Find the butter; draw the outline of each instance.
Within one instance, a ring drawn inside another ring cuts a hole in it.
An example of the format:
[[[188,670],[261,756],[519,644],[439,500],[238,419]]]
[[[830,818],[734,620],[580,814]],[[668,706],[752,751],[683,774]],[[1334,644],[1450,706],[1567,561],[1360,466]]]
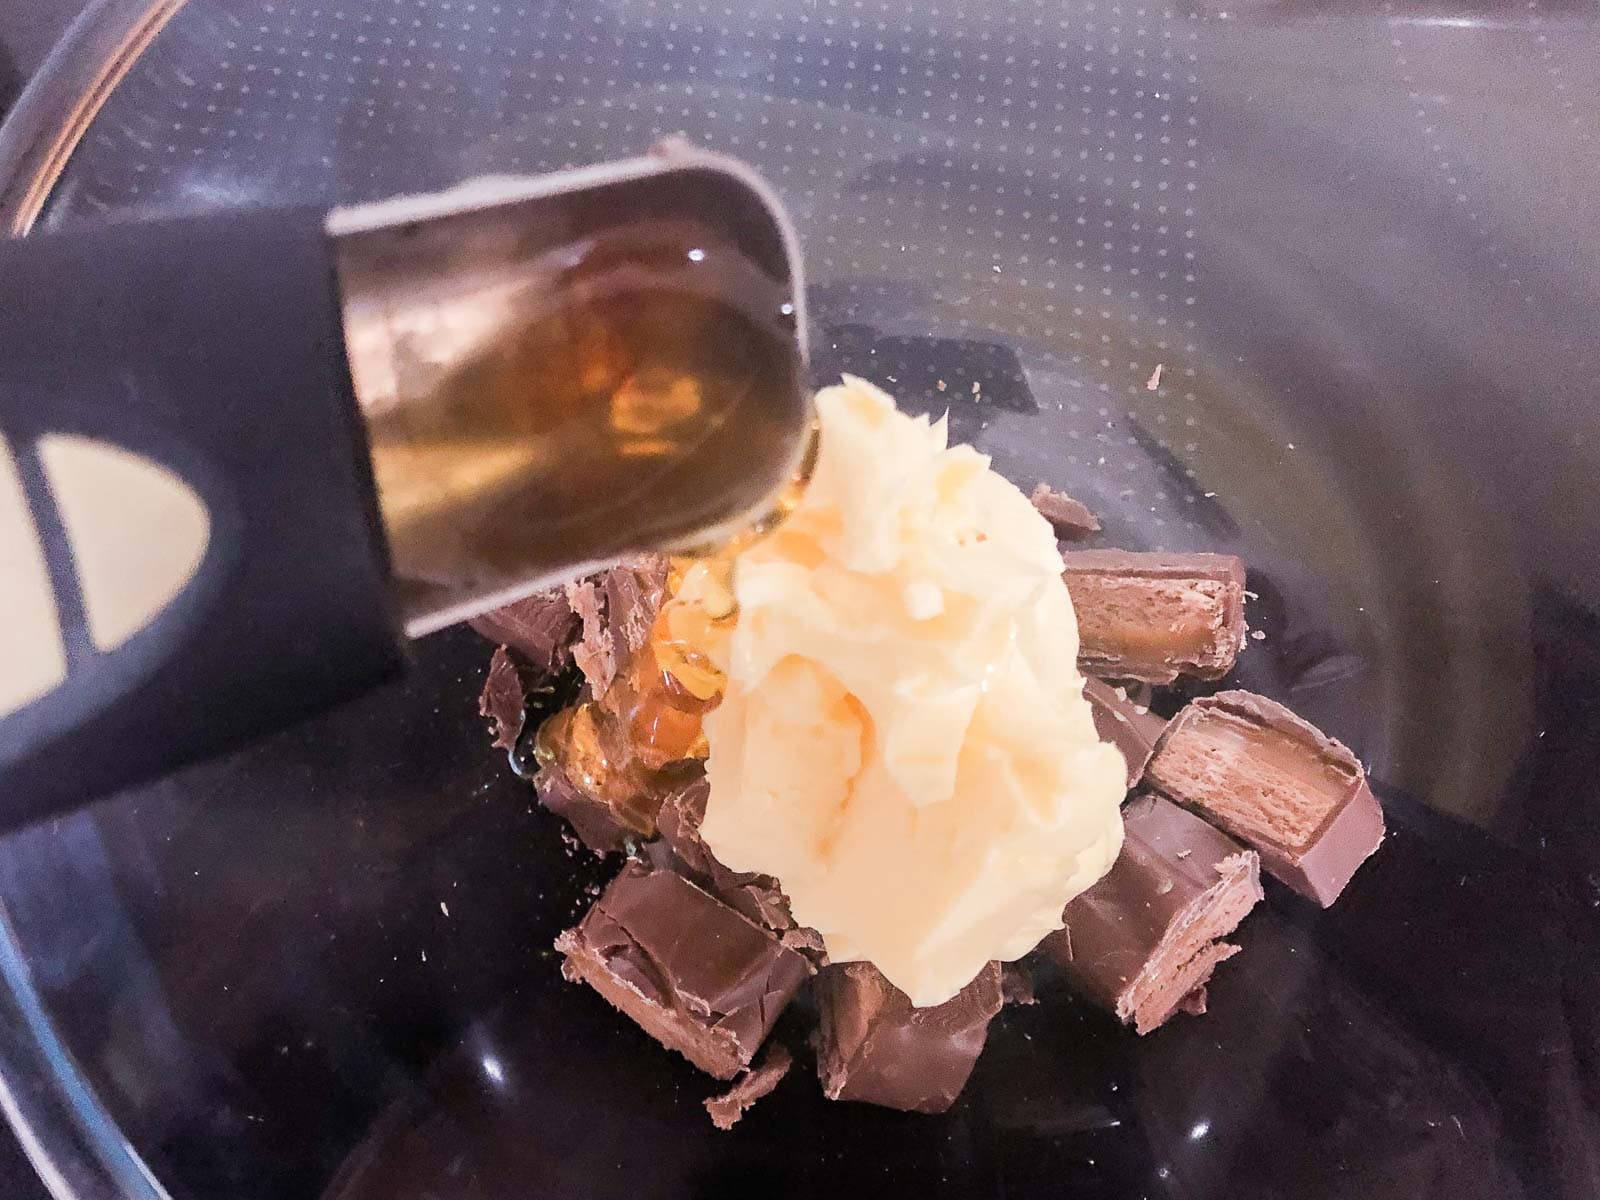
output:
[[[741,552],[732,565],[733,619],[683,622],[702,633],[696,649],[721,677],[721,703],[704,718],[711,795],[701,835],[727,867],[777,876],[800,923],[817,929],[834,961],[869,960],[919,1007],[949,1000],[990,961],[1019,958],[1060,925],[1063,907],[1108,872],[1120,848],[1125,763],[1096,734],[1077,668],[1077,627],[1053,533],[1025,496],[969,446],[947,447],[946,424],[900,414],[886,393],[851,377],[817,395],[821,449],[809,487],[778,530]],[[673,605],[727,615],[726,576],[698,566],[685,573]]]

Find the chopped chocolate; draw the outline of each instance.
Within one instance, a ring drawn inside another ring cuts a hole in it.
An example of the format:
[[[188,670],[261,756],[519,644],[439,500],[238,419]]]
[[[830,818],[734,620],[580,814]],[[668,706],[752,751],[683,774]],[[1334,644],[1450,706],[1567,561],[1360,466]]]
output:
[[[758,926],[677,874],[630,861],[575,927],[561,934],[555,945],[566,957],[562,972],[570,980],[585,982],[657,1040],[718,1079],[729,1080],[749,1064],[785,1006],[811,971],[805,960]]]
[[[906,1111],[935,1113],[947,1110],[962,1090],[985,1043],[988,1025],[1002,1004],[1000,964],[992,962],[956,996],[940,1005],[918,1009],[869,962],[853,962],[831,966],[817,977],[816,991],[819,1008],[818,1065],[824,1092],[829,1099],[861,1101]]]
[[[1377,849],[1384,835],[1383,813],[1353,752],[1274,701],[1245,691],[1229,691],[1192,702],[1173,720],[1146,773],[1147,783],[1259,851],[1265,869],[1288,886],[1326,907],[1334,902],[1362,862]]]
[[[669,854],[671,858],[667,865],[715,892],[722,884],[747,877],[729,870],[714,857],[700,836],[699,829],[704,819],[709,796],[709,782],[702,776],[671,793],[664,799],[657,815],[657,824],[660,840],[649,848],[656,852]]]
[[[1004,1003],[1025,1006],[1032,1006],[1038,1003],[1031,974],[1021,962],[1003,963],[1001,970],[1001,989]]]
[[[1035,509],[1049,521],[1059,538],[1071,540],[1078,540],[1100,531],[1102,527],[1097,517],[1080,502],[1040,481],[1029,498]]]
[[[1093,677],[1085,679],[1084,694],[1089,701],[1095,726],[1101,740],[1115,745],[1127,763],[1127,784],[1130,789],[1138,783],[1167,724],[1165,719],[1150,711],[1148,705],[1134,703],[1119,689]]]
[[[665,592],[668,568],[666,558],[651,556],[621,565],[567,586],[566,598],[581,623],[581,637],[572,653],[594,696],[602,697],[632,656],[647,644]]]
[[[779,935],[782,942],[819,964],[827,962],[822,941],[816,931],[796,926],[788,901],[776,879],[766,874],[733,871],[716,859],[698,833],[704,819],[709,793],[709,782],[702,777],[668,794],[657,814],[658,840],[645,846],[643,855],[654,865],[682,874],[752,921]]]
[[[1068,904],[1063,914],[1066,928],[1046,937],[1039,948],[1062,967],[1074,989],[1144,1035],[1180,1011],[1204,1013],[1206,984],[1216,966],[1239,948],[1222,942],[1261,897],[1258,857],[1201,819],[1160,796],[1142,795],[1129,802],[1124,811],[1124,843],[1116,863],[1102,880]]]
[[[774,1044],[766,1051],[761,1062],[742,1073],[727,1091],[704,1100],[704,1105],[716,1128],[726,1131],[731,1129],[751,1106],[774,1090],[793,1066],[793,1058],[789,1051],[780,1044]]]
[[[608,804],[576,787],[561,769],[553,765],[544,765],[534,776],[532,781],[541,804],[567,821],[584,845],[598,855],[623,849],[626,841],[634,835]]]
[[[783,932],[780,936],[781,943],[803,955],[814,965],[819,967],[827,965],[829,961],[824,941],[820,933],[812,928],[798,925]]]
[[[1207,680],[1219,679],[1232,669],[1245,637],[1244,602],[1245,571],[1241,559],[1231,555],[1142,553],[1114,550],[1064,551],[1064,575],[1078,619],[1080,637],[1079,664],[1085,674],[1107,679],[1131,679],[1166,685],[1185,675]]]
[[[648,643],[666,593],[669,564],[663,556],[653,556],[610,569],[601,575],[600,580],[606,596],[607,624],[614,638],[629,652],[636,652]]]
[[[580,621],[560,588],[538,593],[471,619],[469,625],[483,636],[506,647],[537,675],[557,675],[571,662],[573,644],[579,633]]]
[[[510,750],[514,748],[525,721],[527,692],[518,667],[505,646],[500,646],[493,652],[484,686],[479,699],[479,713],[490,721],[494,737],[492,744],[496,748]]]
[[[573,649],[574,660],[594,694],[602,694],[615,677],[617,668],[613,643],[606,626],[603,593],[593,578],[585,578],[566,585],[566,597],[574,613],[580,618],[581,634]]]

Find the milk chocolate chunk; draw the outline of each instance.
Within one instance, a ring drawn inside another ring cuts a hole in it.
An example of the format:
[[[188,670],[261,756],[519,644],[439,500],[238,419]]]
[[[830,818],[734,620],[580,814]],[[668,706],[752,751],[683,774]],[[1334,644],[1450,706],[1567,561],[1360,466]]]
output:
[[[565,594],[570,606],[581,622],[581,636],[573,650],[574,660],[587,681],[594,696],[602,696],[634,655],[646,646],[665,595],[668,567],[665,557],[647,556],[568,585]]]
[[[1159,739],[1166,727],[1168,721],[1149,710],[1148,705],[1137,703],[1118,689],[1098,679],[1085,678],[1084,695],[1089,702],[1095,726],[1101,740],[1115,745],[1122,754],[1127,765],[1127,782],[1130,789],[1138,783]]]
[[[470,626],[483,636],[506,647],[538,675],[557,675],[572,662],[572,648],[580,630],[580,620],[560,588],[538,593],[471,619]]]
[[[1124,808],[1124,845],[1109,874],[1066,906],[1063,916],[1067,928],[1047,936],[1039,948],[1058,963],[1077,992],[1145,1035],[1180,1011],[1205,1012],[1205,987],[1216,966],[1239,950],[1223,941],[1261,897],[1258,857],[1200,818],[1159,796],[1137,796]]]
[[[1049,521],[1059,538],[1074,540],[1081,539],[1101,530],[1102,526],[1097,517],[1080,502],[1040,481],[1029,498],[1035,509]]]
[[[538,799],[543,806],[567,821],[579,839],[597,855],[622,850],[629,839],[636,836],[610,805],[576,786],[560,768],[554,765],[545,765],[538,770],[532,780]]]
[[[811,970],[804,959],[738,913],[677,874],[630,861],[574,929],[562,933],[554,945],[567,957],[562,971],[569,980],[585,982],[657,1040],[716,1078],[728,1080],[749,1064],[777,1018]]]
[[[776,1088],[792,1067],[794,1058],[784,1046],[775,1044],[767,1050],[761,1062],[742,1073],[726,1092],[706,1099],[704,1105],[714,1125],[720,1130],[729,1131],[742,1117],[745,1111]]]
[[[494,650],[479,701],[479,714],[489,720],[493,734],[493,747],[508,750],[513,749],[525,722],[527,693],[520,671],[505,646]]]
[[[1192,702],[1174,720],[1146,772],[1146,783],[1259,851],[1264,868],[1283,883],[1325,907],[1332,905],[1361,863],[1377,849],[1384,835],[1384,818],[1361,765],[1349,749],[1270,699],[1245,691],[1229,691]]]
[[[1221,679],[1233,666],[1245,636],[1243,562],[1235,556],[1200,553],[1190,554],[1144,553],[1115,550],[1064,551],[1064,575],[1078,619],[1080,639],[1079,664],[1085,674],[1108,679],[1129,679],[1165,685],[1184,675],[1207,680]]]
[[[661,606],[665,599],[669,564],[664,556],[652,555],[606,570],[598,577],[606,598],[607,623],[614,639],[630,653],[638,651],[649,641]]]
[[[818,1065],[824,1092],[829,1099],[862,1101],[900,1110],[936,1113],[947,1110],[962,1090],[985,1043],[988,1025],[1002,1004],[1000,964],[991,963],[957,995],[941,1005],[919,1009],[868,962],[852,962],[829,967],[817,977],[816,994],[819,1008]]]
[[[780,936],[782,942],[819,964],[827,962],[821,937],[814,930],[798,928],[790,910],[790,905],[777,880],[766,874],[733,871],[717,860],[699,834],[709,796],[709,782],[703,776],[668,794],[656,816],[659,839],[644,846],[644,857],[654,865],[678,872],[757,924]]]
[[[646,849],[657,857],[671,856],[660,864],[676,870],[715,893],[727,885],[771,877],[750,875],[731,871],[717,860],[701,838],[699,828],[704,819],[709,796],[709,782],[703,776],[668,794],[656,816],[659,840]]]

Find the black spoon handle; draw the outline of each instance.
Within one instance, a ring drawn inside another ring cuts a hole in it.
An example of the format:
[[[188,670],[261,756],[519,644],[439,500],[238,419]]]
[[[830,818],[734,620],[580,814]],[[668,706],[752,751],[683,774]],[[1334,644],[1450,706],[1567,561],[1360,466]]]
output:
[[[292,721],[369,687],[399,669],[403,637],[393,609],[385,546],[361,421],[352,392],[322,210],[294,207],[111,225],[0,243],[0,733],[0,826],[15,825],[88,800]]]

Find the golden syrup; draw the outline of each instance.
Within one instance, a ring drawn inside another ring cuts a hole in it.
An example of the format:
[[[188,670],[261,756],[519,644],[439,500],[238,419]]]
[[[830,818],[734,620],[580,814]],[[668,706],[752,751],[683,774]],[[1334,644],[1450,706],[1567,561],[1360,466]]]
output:
[[[607,805],[627,827],[648,838],[655,834],[655,815],[662,797],[693,774],[694,765],[706,752],[700,721],[707,705],[684,693],[672,678],[656,666],[649,646],[638,653],[602,696],[580,702],[546,720],[536,735],[535,750],[541,765],[555,765],[577,789]]]
[[[547,720],[538,733],[535,747],[541,763],[556,765],[577,788],[608,805],[627,826],[646,837],[655,835],[655,815],[662,797],[685,779],[710,752],[701,721],[719,702],[725,679],[715,662],[738,617],[733,580],[738,557],[777,528],[799,503],[815,459],[815,434],[797,477],[782,489],[770,513],[710,553],[674,557],[669,562],[662,603],[647,644],[629,657],[603,695],[579,703]],[[687,583],[694,600],[683,598]]]
[[[669,574],[669,594],[653,631],[652,648],[662,670],[693,696],[710,702],[719,697],[725,680],[715,661],[738,618],[734,576],[738,557],[773,533],[800,503],[815,466],[819,440],[814,424],[802,460],[794,477],[780,489],[768,513],[735,536],[703,553],[674,557]],[[693,602],[680,598],[685,583],[693,580]]]
[[[618,557],[640,547],[690,548],[747,524],[791,472],[810,417],[788,280],[771,274],[709,221],[635,221],[524,264],[470,305],[449,294],[404,311],[384,325],[379,366],[410,389],[368,404],[364,411],[380,503],[408,628],[427,629],[483,600],[583,563]],[[448,346],[436,345],[438,329],[460,333]]]

